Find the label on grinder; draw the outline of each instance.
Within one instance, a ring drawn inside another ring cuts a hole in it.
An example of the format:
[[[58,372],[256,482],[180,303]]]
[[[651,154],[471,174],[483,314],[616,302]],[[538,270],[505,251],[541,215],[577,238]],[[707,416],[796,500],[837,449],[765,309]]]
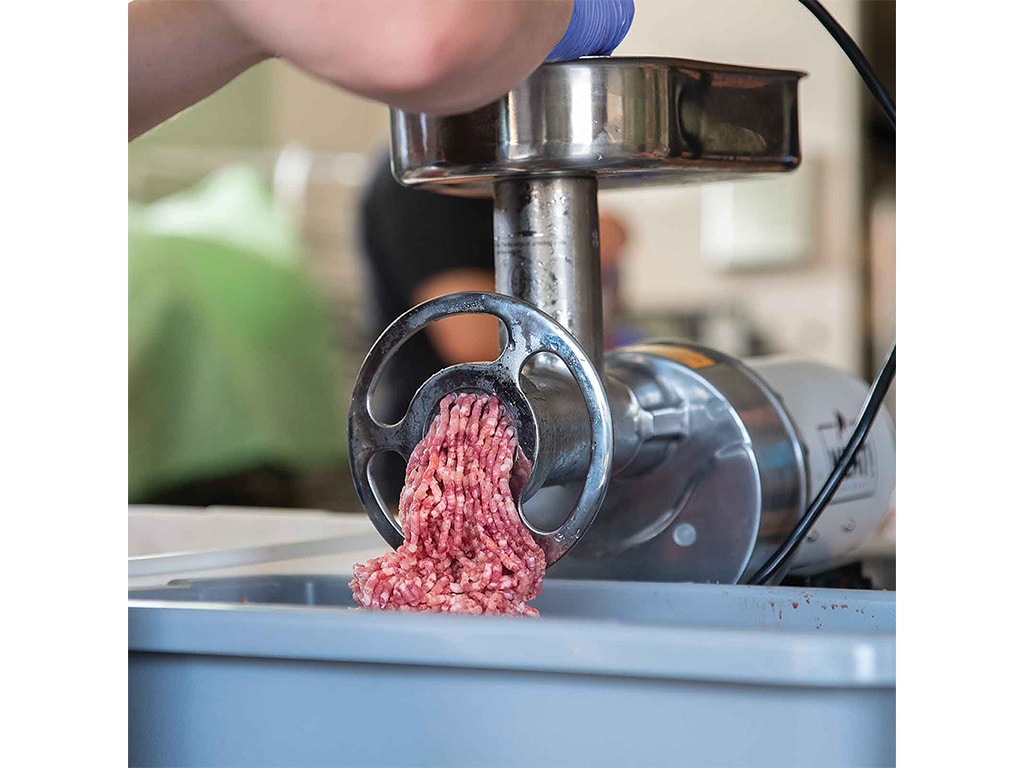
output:
[[[832,501],[835,503],[873,496],[877,486],[877,461],[869,435],[856,454],[842,482],[837,489]],[[837,411],[834,420],[824,424],[819,424],[817,428],[818,437],[825,452],[831,460],[829,470],[837,464],[845,448],[856,423],[856,419],[848,419]]]

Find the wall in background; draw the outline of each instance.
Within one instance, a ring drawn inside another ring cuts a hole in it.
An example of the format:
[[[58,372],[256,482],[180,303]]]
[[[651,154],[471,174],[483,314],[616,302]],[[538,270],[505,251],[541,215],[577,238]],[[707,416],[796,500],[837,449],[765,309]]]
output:
[[[300,144],[315,150],[339,152],[371,152],[387,146],[389,132],[388,109],[383,105],[340,90],[314,78],[291,66],[278,63],[270,72],[272,101],[271,132],[274,144],[281,146],[291,143]]]
[[[165,173],[161,179],[150,178],[154,160],[166,148],[176,148],[209,153],[229,149],[233,151],[250,151],[266,148],[272,144],[271,123],[271,91],[273,67],[278,62],[269,62],[252,68],[206,99],[149,131],[128,144],[129,196],[135,199],[145,199],[161,195],[177,186]]]

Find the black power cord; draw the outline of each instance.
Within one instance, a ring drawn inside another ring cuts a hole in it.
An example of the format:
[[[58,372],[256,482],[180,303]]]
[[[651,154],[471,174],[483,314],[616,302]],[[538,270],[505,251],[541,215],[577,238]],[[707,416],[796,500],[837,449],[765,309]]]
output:
[[[896,121],[894,102],[865,56],[852,38],[817,0],[798,0],[802,5],[809,10],[831,35],[851,61],[864,81],[868,89],[875,98],[894,129]]]
[[[819,492],[789,536],[752,577],[748,583],[758,585],[768,584],[789,562],[813,525],[830,502],[848,472],[880,409],[895,373],[895,358],[896,348],[894,343],[886,361],[871,387],[854,429],[841,456]],[[818,20],[833,37],[852,62],[895,130],[895,105],[885,88],[861,50],[849,35],[817,0],[799,0]]]

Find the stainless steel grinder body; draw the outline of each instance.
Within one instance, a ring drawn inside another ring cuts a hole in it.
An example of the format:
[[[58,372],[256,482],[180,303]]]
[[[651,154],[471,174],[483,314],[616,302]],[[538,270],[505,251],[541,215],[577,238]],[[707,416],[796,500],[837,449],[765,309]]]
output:
[[[867,394],[867,385],[854,376],[820,364],[786,358],[742,361],[695,344],[666,342],[637,345],[606,353],[605,375],[614,414],[628,411],[613,401],[627,391],[634,400],[632,419],[615,421],[617,448],[621,429],[643,433],[633,458],[613,475],[600,513],[580,544],[551,568],[552,576],[606,579],[735,583],[745,581],[785,539],[836,462]],[[854,470],[793,561],[790,572],[815,573],[836,566],[870,538],[888,510],[895,483],[895,443],[891,418],[882,412],[859,454]],[[556,489],[545,502],[544,514],[556,516],[566,501]],[[527,515],[535,514],[535,499],[524,506]]]
[[[737,582],[757,568],[788,532],[804,508],[820,467],[803,422],[793,417],[768,378],[792,383],[792,368],[765,368],[771,375],[711,350],[669,342],[603,350],[597,195],[599,187],[657,183],[689,183],[795,169],[799,162],[795,73],[668,59],[603,58],[543,66],[500,101],[473,113],[442,118],[392,111],[392,164],[396,179],[444,193],[494,196],[496,294],[458,294],[429,301],[398,318],[372,348],[357,378],[350,417],[350,449],[357,492],[378,529],[394,547],[402,542],[400,527],[373,487],[371,458],[384,449],[407,455],[424,432],[439,398],[457,388],[495,393],[506,403],[533,471],[520,496],[522,518],[544,548],[552,574],[585,578]],[[425,382],[399,425],[382,425],[371,414],[372,389],[380,368],[399,345],[438,317],[461,312],[486,312],[501,318],[504,352],[495,362],[448,367]],[[814,565],[836,561],[837,553],[871,530],[881,513],[867,511],[852,530],[861,532],[817,547]],[[889,479],[876,477],[877,499],[885,496]],[[846,402],[838,404],[848,422],[857,415]],[[813,374],[794,378],[813,388]],[[810,412],[801,414],[811,422],[825,418]],[[888,452],[874,448],[880,466]]]

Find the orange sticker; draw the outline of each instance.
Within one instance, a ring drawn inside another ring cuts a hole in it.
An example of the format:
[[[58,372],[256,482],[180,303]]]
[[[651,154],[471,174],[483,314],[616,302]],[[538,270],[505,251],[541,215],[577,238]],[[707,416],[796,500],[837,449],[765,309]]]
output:
[[[703,354],[684,347],[665,344],[667,345],[636,345],[633,349],[673,360],[691,369],[700,369],[715,365],[715,361]]]

